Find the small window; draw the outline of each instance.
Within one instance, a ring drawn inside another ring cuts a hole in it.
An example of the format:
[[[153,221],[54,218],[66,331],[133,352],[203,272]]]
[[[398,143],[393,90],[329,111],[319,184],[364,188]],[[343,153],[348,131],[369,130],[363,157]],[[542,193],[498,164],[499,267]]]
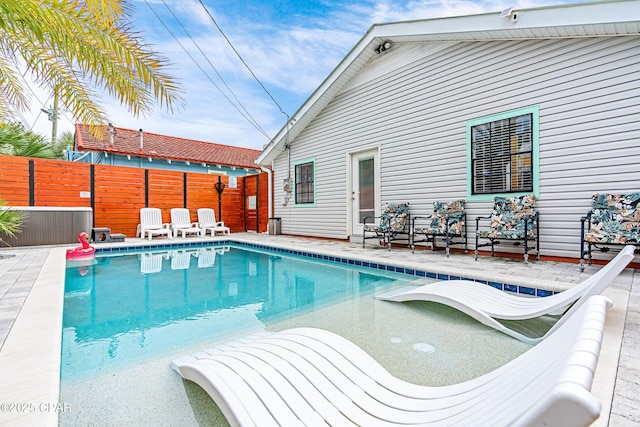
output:
[[[295,165],[295,204],[311,204],[315,203],[315,161],[307,161]]]
[[[470,127],[471,155],[471,186],[473,195],[504,193],[515,193],[530,192],[534,190],[533,171],[534,114],[527,113],[476,124]]]

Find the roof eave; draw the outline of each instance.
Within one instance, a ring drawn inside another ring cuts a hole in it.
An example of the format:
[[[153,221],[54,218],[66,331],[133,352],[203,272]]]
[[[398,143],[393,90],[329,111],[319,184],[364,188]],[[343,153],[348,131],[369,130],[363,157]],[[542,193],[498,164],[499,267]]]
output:
[[[380,24],[373,25],[354,47],[294,114],[290,122],[284,126],[256,159],[257,165],[269,165],[285,148],[286,142],[295,139],[304,129],[357,72],[376,54],[374,50],[382,41],[388,40],[393,43],[439,41],[470,41],[562,38],[573,37],[636,35],[640,34],[640,0],[623,0],[621,1],[605,1],[515,10],[519,14],[517,20],[500,17],[500,12],[466,16]]]
[[[234,164],[227,162],[222,162],[218,161],[214,162],[184,158],[173,156],[160,156],[157,154],[153,154],[141,152],[135,153],[131,152],[127,152],[111,149],[97,149],[84,147],[79,151],[86,152],[99,152],[106,153],[110,155],[127,157],[126,156],[139,158],[150,159],[153,161],[165,161],[189,163],[196,163],[194,164],[203,163],[209,165],[216,166],[220,165],[221,167],[228,168],[258,170],[260,170],[260,166],[255,164]]]

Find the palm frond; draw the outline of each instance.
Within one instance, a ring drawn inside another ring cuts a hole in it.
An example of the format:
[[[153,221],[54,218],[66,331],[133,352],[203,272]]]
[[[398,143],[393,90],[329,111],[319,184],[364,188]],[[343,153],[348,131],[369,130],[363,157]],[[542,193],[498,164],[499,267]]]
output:
[[[17,234],[21,232],[21,228],[24,222],[25,218],[24,212],[16,210],[6,206],[6,202],[0,200],[0,243],[7,245],[7,243],[3,238],[9,237],[14,238]]]
[[[86,0],[82,2],[51,0],[1,0],[0,5],[0,33],[7,42],[0,43],[0,55],[7,58],[9,54],[23,62],[36,83],[57,93],[62,104],[73,113],[77,120],[89,124],[106,122],[106,113],[100,106],[98,90],[107,92],[130,110],[134,116],[153,110],[155,102],[170,111],[178,104],[183,104],[181,88],[165,70],[169,64],[168,60],[154,52],[131,30],[129,6],[125,0]],[[3,65],[0,61],[0,109],[24,108],[24,101],[20,96],[20,83],[10,73],[4,80]],[[14,86],[5,91],[5,83]]]
[[[18,156],[53,159],[57,158],[56,153],[46,141],[44,137],[38,134],[26,130],[23,125],[15,123],[5,123],[0,125],[0,150],[6,154]]]
[[[3,117],[7,117],[10,111],[14,109],[25,110],[29,103],[25,88],[21,85],[22,80],[17,66],[13,60],[10,44],[5,41],[2,32],[0,32],[0,112]]]

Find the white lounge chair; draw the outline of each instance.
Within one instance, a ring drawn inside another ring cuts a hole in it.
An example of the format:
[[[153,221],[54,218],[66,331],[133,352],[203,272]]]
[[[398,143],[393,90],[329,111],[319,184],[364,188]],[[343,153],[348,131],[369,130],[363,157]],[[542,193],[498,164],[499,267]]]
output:
[[[160,209],[156,208],[142,208],[140,211],[140,236],[144,239],[147,235],[149,240],[152,240],[152,236],[157,235],[165,235],[171,239],[172,237],[171,229],[169,228],[169,224],[162,222],[162,214]]]
[[[200,236],[204,236],[204,230],[200,227],[198,222],[191,222],[190,217],[190,213],[188,209],[184,208],[172,208],[170,212],[171,216],[171,226],[174,232],[174,236],[178,238],[178,233],[182,233],[182,237],[185,238],[187,234],[196,234]]]
[[[601,344],[609,300],[602,296],[594,296],[547,339],[502,367],[470,381],[443,387],[427,387],[405,382],[393,376],[359,347],[338,335],[320,329],[298,328],[227,344],[204,352],[174,360],[171,365],[183,378],[196,382],[212,397],[232,426],[286,426],[317,425],[378,427],[383,426],[453,425],[466,426],[587,426],[600,416],[601,404],[590,392]]]
[[[553,313],[573,304],[563,317],[568,316],[579,308],[590,296],[602,293],[612,280],[630,263],[634,256],[634,246],[627,246],[612,260],[593,275],[571,289],[546,297],[532,298],[513,295],[484,284],[468,280],[455,280],[435,282],[407,290],[405,288],[375,297],[382,300],[401,302],[420,300],[440,303],[456,308],[484,324],[507,334],[522,341],[534,344],[542,340],[561,325],[562,319],[555,324],[543,337],[530,338],[501,324],[495,319],[514,320],[525,320]]]
[[[225,226],[223,221],[216,221],[215,217],[215,213],[213,209],[209,208],[198,208],[198,220],[200,227],[204,230],[202,235],[206,235],[208,230],[212,236],[218,233],[229,235],[230,233],[230,228]]]

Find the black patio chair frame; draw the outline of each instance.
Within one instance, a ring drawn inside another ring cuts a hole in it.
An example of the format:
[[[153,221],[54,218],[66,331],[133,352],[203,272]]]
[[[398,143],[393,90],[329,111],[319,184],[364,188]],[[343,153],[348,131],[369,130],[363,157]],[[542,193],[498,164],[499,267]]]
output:
[[[391,230],[391,226],[385,227],[370,231],[366,230],[368,224],[375,224],[377,219],[382,219],[384,216],[365,217],[363,220],[363,227],[362,246],[364,249],[366,240],[372,239],[376,239],[380,241],[380,244],[385,244],[388,246],[388,250],[391,250],[391,243],[398,240],[407,242],[407,246],[411,247],[411,219],[410,214],[408,211],[408,202],[405,222],[402,230]],[[371,236],[367,237],[367,233],[371,233]]]
[[[540,261],[539,238],[540,240],[539,223],[539,213],[537,210],[534,215],[523,215],[519,221],[524,221],[524,237],[520,239],[481,237],[490,241],[487,243],[479,244],[479,236],[477,232],[479,229],[481,220],[491,220],[492,216],[486,217],[476,217],[476,233],[475,256],[476,261],[478,258],[478,248],[490,246],[491,248],[491,256],[493,257],[495,252],[494,247],[504,241],[512,243],[513,246],[518,246],[523,243],[524,245],[524,263],[528,264],[529,253],[530,247],[528,242],[534,242],[534,248],[531,248],[536,251],[536,259]],[[531,239],[528,235],[528,229],[529,219],[533,222],[536,230],[534,239]]]
[[[637,243],[598,243],[586,241],[585,238],[586,233],[590,230],[592,225],[591,218],[593,214],[593,210],[590,210],[585,216],[581,217],[581,222],[580,247],[581,251],[580,256],[580,266],[579,264],[580,271],[584,271],[585,267],[584,262],[586,255],[587,259],[587,265],[592,266],[592,254],[594,248],[604,253],[608,252],[612,248],[621,250],[628,245],[635,245],[634,255],[640,255],[640,245]]]
[[[431,249],[435,251],[437,248],[437,238],[440,237],[444,238],[446,255],[449,258],[451,245],[464,245],[464,253],[468,253],[468,240],[466,222],[466,213],[462,213],[464,224],[463,229],[463,233],[450,233],[450,226],[453,220],[450,215],[446,215],[446,229],[445,233],[416,233],[416,221],[423,219],[429,219],[433,216],[417,216],[412,218],[411,237],[412,237],[411,246],[412,252],[413,254],[417,243],[424,243],[431,244]],[[419,240],[415,240],[418,234],[419,234],[425,237]],[[459,242],[456,238],[460,238]]]

